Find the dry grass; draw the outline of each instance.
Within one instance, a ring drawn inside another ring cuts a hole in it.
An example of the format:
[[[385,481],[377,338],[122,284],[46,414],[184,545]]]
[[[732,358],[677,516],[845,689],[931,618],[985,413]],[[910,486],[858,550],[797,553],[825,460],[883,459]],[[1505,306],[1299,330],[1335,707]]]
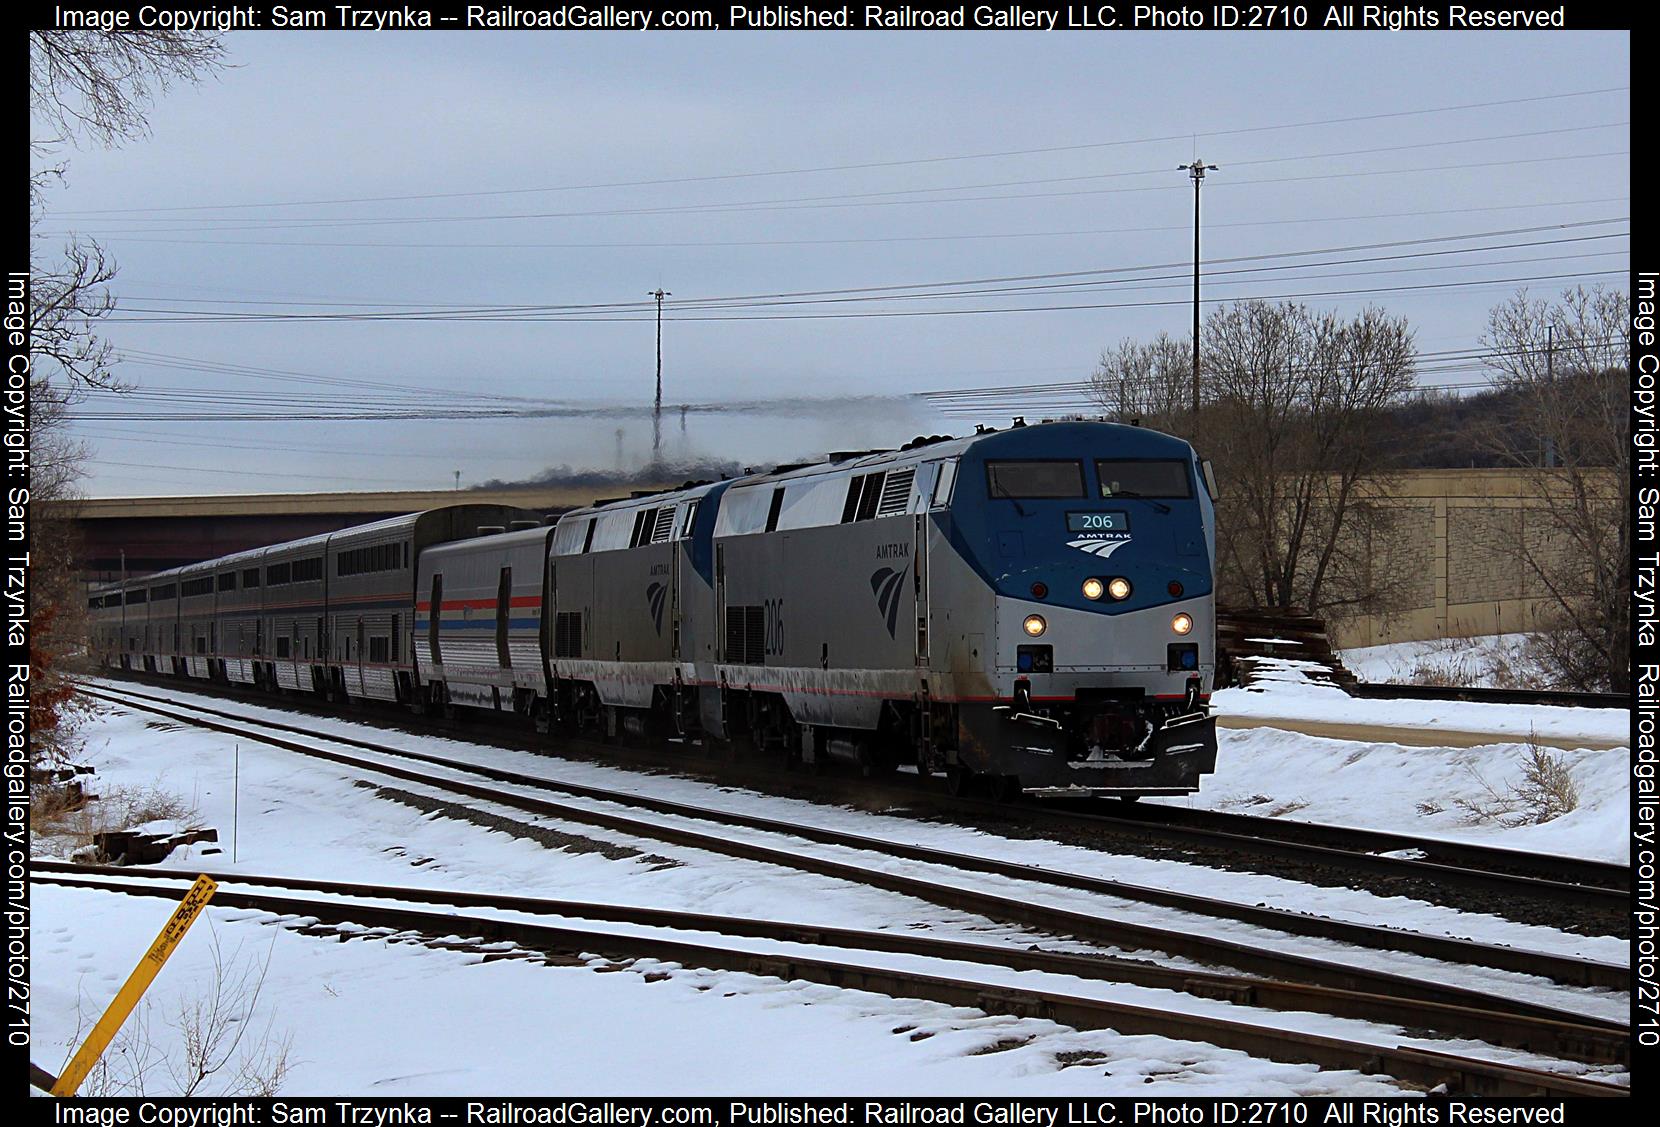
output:
[[[1518,781],[1500,789],[1478,773],[1472,772],[1482,791],[1477,795],[1456,797],[1454,802],[1470,824],[1498,823],[1510,827],[1547,823],[1578,808],[1580,796],[1565,755],[1543,746],[1530,736],[1522,757],[1522,774]]]
[[[96,834],[123,830],[157,820],[172,820],[185,830],[203,827],[197,809],[180,797],[152,787],[103,786],[101,792],[78,804],[69,800],[64,787],[36,787],[33,799],[35,806],[31,819],[31,852],[37,856],[66,858],[80,848],[91,845]]]
[[[1442,638],[1416,657],[1405,673],[1392,678],[1399,683],[1424,686],[1457,688],[1479,686],[1506,689],[1535,689],[1543,687],[1536,665],[1525,646],[1505,646],[1485,638]]]
[[[243,957],[241,944],[226,954],[217,931],[211,931],[213,976],[194,992],[182,996],[158,1019],[152,1002],[144,1001],[125,1024],[84,1081],[79,1095],[98,1097],[172,1096],[269,1097],[278,1093],[292,1067],[293,1034],[277,1031],[270,1007],[260,1010],[276,936],[261,959]],[[77,1028],[70,1045],[77,1046],[89,1028],[96,1005],[84,996],[77,1010]],[[158,1020],[172,1035],[156,1030]]]

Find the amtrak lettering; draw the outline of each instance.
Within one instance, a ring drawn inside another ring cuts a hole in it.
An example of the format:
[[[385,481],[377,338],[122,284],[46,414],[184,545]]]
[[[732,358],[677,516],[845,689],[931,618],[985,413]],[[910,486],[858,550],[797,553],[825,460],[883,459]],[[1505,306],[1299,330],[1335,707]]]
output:
[[[1131,534],[1118,532],[1096,532],[1077,536],[1066,542],[1068,546],[1104,559],[1108,558],[1120,547],[1130,542],[1133,538]]]
[[[876,552],[876,559],[904,558],[909,556],[909,543],[905,542],[883,544],[878,546]]]

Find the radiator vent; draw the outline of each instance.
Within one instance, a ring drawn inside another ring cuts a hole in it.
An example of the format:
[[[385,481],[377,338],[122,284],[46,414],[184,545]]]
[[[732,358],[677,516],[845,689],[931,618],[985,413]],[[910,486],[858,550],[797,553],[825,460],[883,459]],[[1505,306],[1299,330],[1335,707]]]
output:
[[[908,510],[915,473],[914,465],[887,472],[876,514],[879,517],[900,514]]]
[[[582,612],[561,612],[556,615],[554,645],[554,657],[559,658],[577,658],[581,656],[582,648]]]
[[[673,529],[676,508],[672,506],[666,506],[657,510],[657,514],[654,527],[651,534],[651,543],[655,544],[664,543],[670,539]]]
[[[764,608],[760,606],[737,606],[726,609],[725,659],[728,664],[751,665],[763,665],[765,656],[765,629]]]

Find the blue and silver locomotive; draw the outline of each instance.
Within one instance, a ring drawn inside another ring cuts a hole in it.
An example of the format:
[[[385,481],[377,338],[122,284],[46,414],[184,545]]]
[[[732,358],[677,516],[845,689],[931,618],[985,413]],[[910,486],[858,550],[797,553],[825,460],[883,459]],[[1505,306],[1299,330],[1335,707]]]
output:
[[[509,519],[468,536],[462,520],[410,522],[426,531],[405,565],[353,576],[350,598],[400,606],[380,640],[343,621],[328,601],[345,580],[325,566],[311,684],[350,696],[370,683],[350,658],[387,667],[377,682],[418,708],[484,708],[528,716],[545,729],[745,744],[810,766],[841,758],[874,775],[909,765],[956,788],[978,779],[1002,796],[1020,791],[1181,795],[1215,767],[1214,723],[1207,711],[1215,667],[1213,482],[1188,443],[1160,432],[1103,422],[1059,422],[915,442],[902,450],[833,454],[828,460],[569,511],[549,527]],[[126,607],[116,587],[94,594],[101,649],[119,665],[134,633],[121,626]],[[242,666],[160,660],[150,666],[188,676]],[[383,548],[380,562],[403,564],[406,549]],[[291,688],[306,680],[277,675],[260,683]]]

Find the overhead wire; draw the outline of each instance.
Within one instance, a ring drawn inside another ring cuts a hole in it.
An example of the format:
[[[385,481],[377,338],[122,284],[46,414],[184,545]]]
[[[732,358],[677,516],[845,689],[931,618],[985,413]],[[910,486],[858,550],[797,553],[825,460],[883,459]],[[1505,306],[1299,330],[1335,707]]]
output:
[[[1178,134],[1001,151],[744,172],[539,187],[289,201],[244,202],[231,204],[87,209],[66,214],[121,214],[307,206],[326,206],[355,203],[400,202],[658,186],[876,169],[1079,151],[1186,140],[1194,136],[1190,131]],[[1626,85],[1560,93],[1286,123],[1210,130],[1202,135],[1207,139],[1339,124],[1346,124],[1558,100],[1630,91]]]
[[[862,310],[828,312],[744,313],[717,310],[717,315],[677,315],[664,321],[691,322],[777,321],[985,315],[1126,308],[1148,308],[1192,304],[1183,299],[1126,302],[1061,304],[962,309]],[[154,323],[205,324],[268,321],[312,321],[321,319],[351,321],[409,320],[414,321],[471,321],[481,323],[618,323],[651,321],[649,316],[550,313],[503,315],[425,314],[413,317],[386,315],[319,318],[313,315],[232,316],[223,314],[178,316],[165,314],[189,311],[163,311],[161,316],[112,316],[106,319],[112,323]],[[1310,290],[1248,295],[1252,300],[1283,300],[1296,298],[1357,296],[1459,288],[1503,286],[1542,281],[1565,281],[1622,275],[1625,271],[1605,270],[1533,275],[1452,282],[1330,290]],[[1203,304],[1240,300],[1236,297],[1203,297]],[[1217,284],[1248,284],[1243,282]]]
[[[210,233],[218,231],[248,231],[297,230],[554,219],[609,217],[629,218],[653,215],[707,215],[865,207],[933,205],[1151,192],[1166,192],[1179,189],[1180,184],[1168,183],[1138,187],[1073,189],[1067,191],[946,197],[926,199],[851,200],[844,195],[827,202],[819,197],[748,202],[551,212],[501,213],[478,215],[323,219],[299,221],[272,220],[262,224],[209,227],[148,229],[140,233]],[[1217,185],[1232,189],[1248,186],[1464,170],[1484,171],[1492,168],[1631,155],[1628,148],[1595,152],[1482,161],[1479,165],[1468,163],[1246,179],[1218,180]],[[1155,175],[1154,170],[1137,175]]]
[[[106,233],[99,235],[133,243],[200,246],[253,246],[420,250],[443,249],[645,249],[841,245],[1047,238],[1072,238],[1095,235],[1144,234],[1191,230],[1191,224],[1184,224],[1023,232],[984,232],[930,235],[907,235],[810,239],[752,239],[695,241],[569,242],[362,242],[294,240],[240,240],[148,238]],[[1483,213],[1630,202],[1625,195],[1582,199],[1444,209],[1421,209],[1412,211],[1339,216],[1301,216],[1293,218],[1208,222],[1207,229],[1316,224],[1378,219]],[[68,237],[74,232],[51,232],[50,237]]]
[[[1084,285],[1121,286],[1188,276],[1186,263],[1159,264],[971,279],[685,299],[667,303],[667,320],[685,320],[685,310],[762,308],[796,304],[822,305],[853,301],[912,300],[921,297],[957,298],[1020,293],[1059,292]],[[122,306],[112,320],[143,320],[125,315],[129,313],[165,314],[183,320],[223,321],[434,320],[498,319],[507,315],[538,320],[571,314],[621,314],[650,311],[650,303],[627,301],[604,303],[421,306],[414,309],[392,307],[336,312],[239,311],[141,306]],[[1327,266],[1393,261],[1624,238],[1629,232],[1608,233],[1373,256],[1208,271],[1213,279],[1223,280],[1244,274],[1262,274]],[[1450,242],[1508,234],[1602,225],[1626,220],[1622,217],[1555,225],[1330,248],[1323,248],[1210,260],[1213,267],[1232,262],[1267,262],[1344,251]],[[1084,277],[1097,279],[1090,283],[1069,282],[963,291],[963,286]],[[309,305],[334,306],[338,303],[253,302],[237,299],[194,299],[208,304]],[[1108,275],[1129,275],[1180,266],[1183,274],[1111,279]],[[911,294],[899,293],[908,290],[933,291]]]
[[[898,291],[1114,275],[1191,266],[1191,259],[1134,266],[982,277],[951,280],[701,297],[684,296],[666,304],[672,310],[714,303],[884,293]],[[1417,238],[1204,259],[1200,261],[1210,274],[1241,272],[1215,270],[1220,266],[1377,249],[1385,249],[1584,228],[1629,222],[1629,216],[1619,216]],[[653,302],[637,300],[611,303],[555,304],[421,303],[378,300],[332,301],[267,301],[248,299],[175,298],[169,295],[134,294],[123,296],[122,301],[195,300],[210,304],[338,307],[371,305],[389,309],[407,308],[497,312],[516,310],[641,310],[653,308]],[[1253,269],[1299,269],[1312,266],[1491,251],[1627,236],[1628,231],[1609,234],[1494,244],[1401,255],[1339,260],[1335,263],[1308,263]]]

